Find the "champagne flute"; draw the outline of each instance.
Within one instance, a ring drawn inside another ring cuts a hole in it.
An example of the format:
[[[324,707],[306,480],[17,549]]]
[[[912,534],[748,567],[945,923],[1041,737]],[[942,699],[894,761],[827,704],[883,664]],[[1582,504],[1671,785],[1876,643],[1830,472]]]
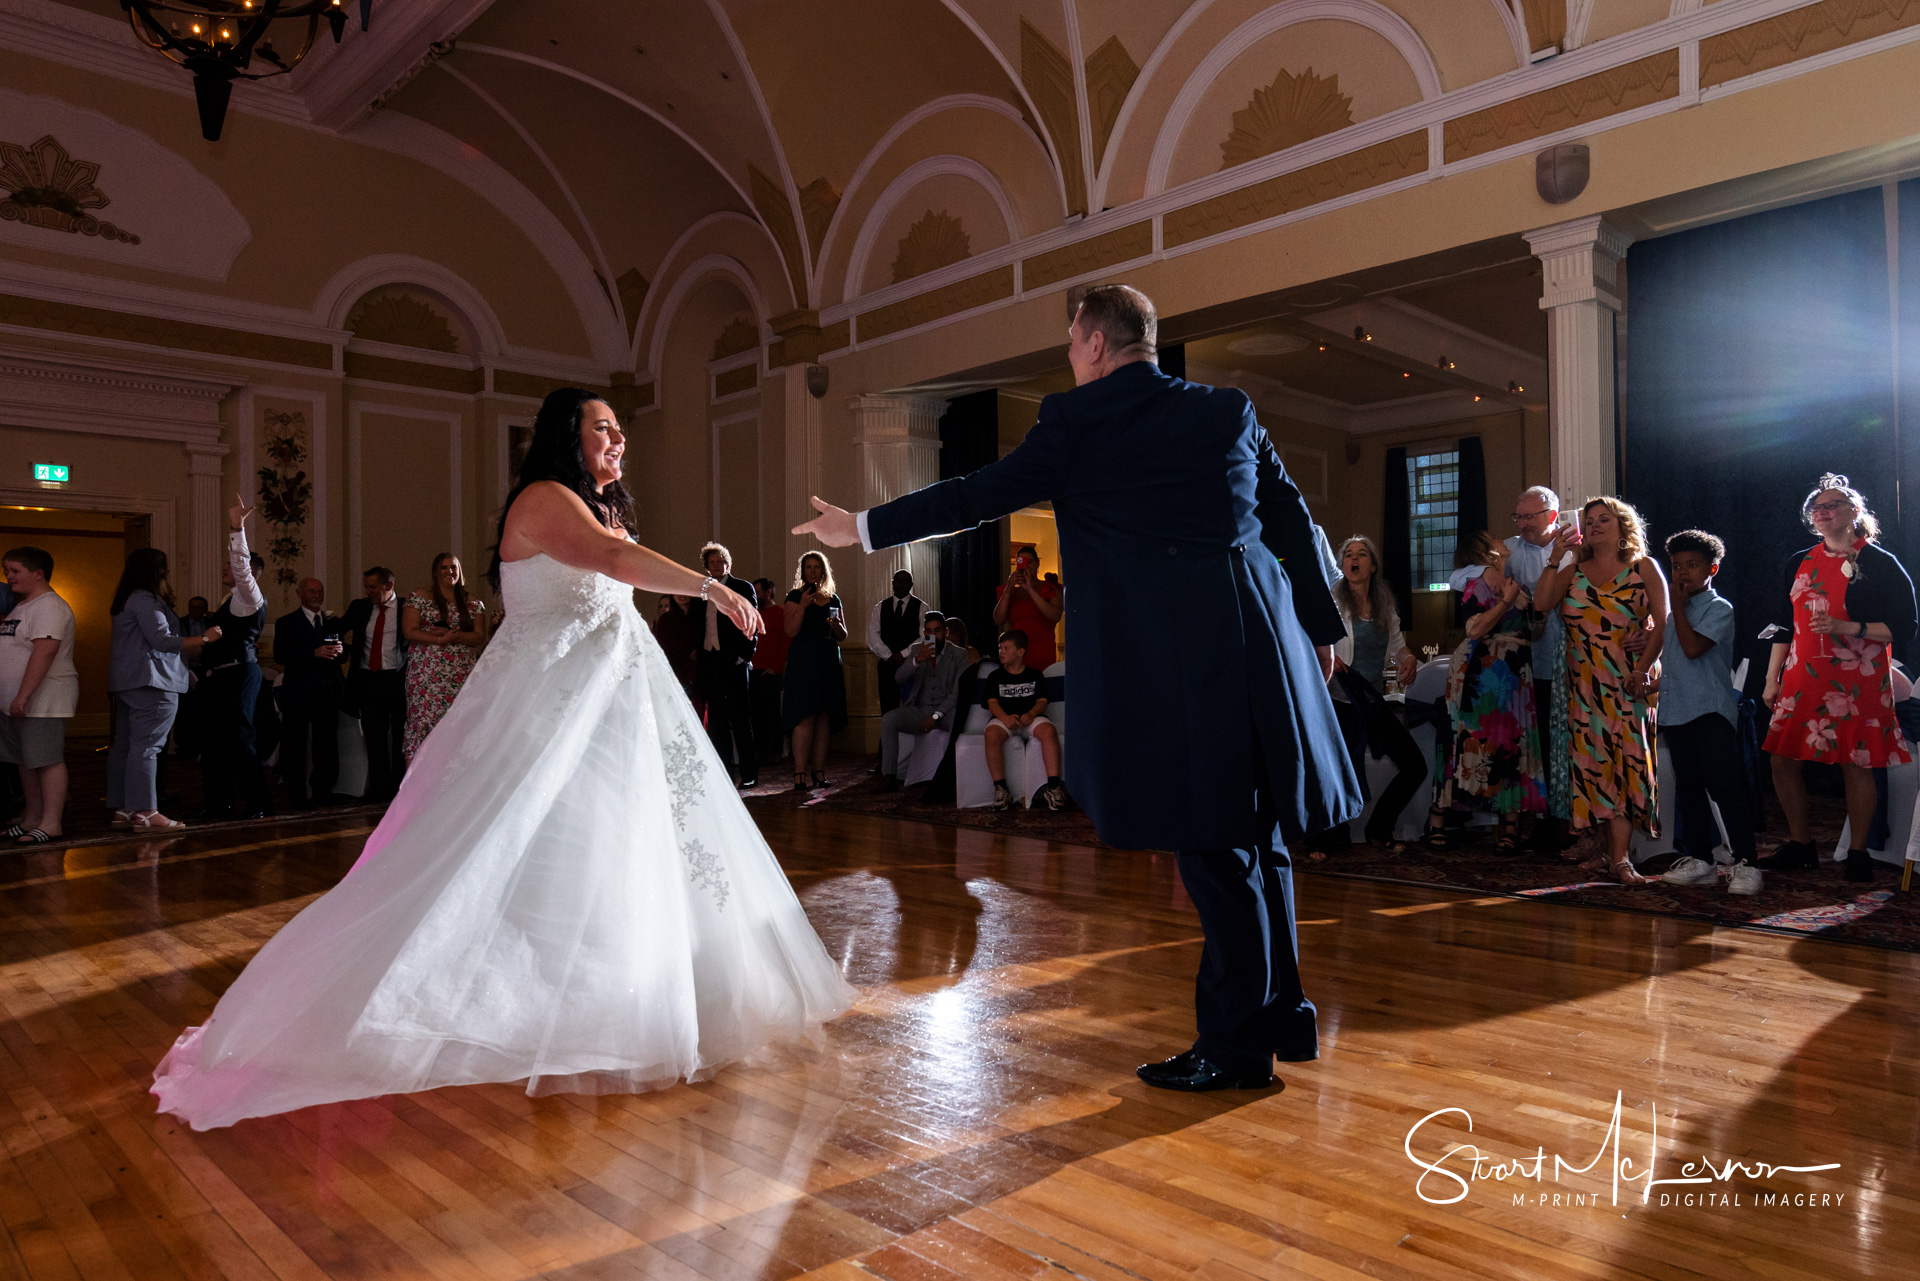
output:
[[[1810,614],[1816,617],[1830,615],[1830,601],[1824,594],[1812,593],[1807,597],[1807,606]],[[1830,637],[1824,633],[1820,633],[1820,653],[1822,657],[1832,657],[1832,652]]]

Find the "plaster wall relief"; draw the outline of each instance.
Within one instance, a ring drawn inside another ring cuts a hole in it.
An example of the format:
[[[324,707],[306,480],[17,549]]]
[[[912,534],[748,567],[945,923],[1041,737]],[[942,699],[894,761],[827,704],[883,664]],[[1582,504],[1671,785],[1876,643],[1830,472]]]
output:
[[[892,283],[898,283],[965,259],[971,255],[970,242],[961,220],[945,211],[928,210],[908,230],[898,243],[898,250],[891,267]]]
[[[400,287],[376,290],[357,302],[347,317],[346,326],[359,340],[386,343],[457,355],[469,354],[470,346],[455,321],[419,293]]]
[[[1378,33],[1351,21],[1313,20],[1286,26],[1255,41],[1223,68],[1199,98],[1183,130],[1167,174],[1169,187],[1258,159],[1421,101],[1420,85],[1402,53]]]
[[[97,259],[203,279],[225,280],[237,254],[252,238],[251,228],[221,187],[180,156],[143,133],[107,116],[60,99],[0,89],[0,244]],[[111,207],[111,221],[99,214]]]
[[[1588,44],[1663,21],[1673,14],[1673,0],[1593,0],[1583,42]]]
[[[1829,0],[1770,18],[1700,41],[1699,74],[1702,89],[1889,33],[1920,23],[1920,0]]]
[[[1567,31],[1567,0],[1510,0],[1525,22],[1531,49],[1536,52],[1555,47],[1564,48]]]
[[[1450,163],[1677,96],[1680,88],[1679,51],[1670,50],[1445,122],[1445,161]],[[1920,0],[1912,0],[1916,13],[1920,13]]]
[[[806,261],[802,253],[800,232],[795,223],[791,205],[782,186],[755,167],[749,165],[749,170],[754,208],[782,253],[796,304],[803,306],[807,304],[809,293],[806,280]]]
[[[753,350],[760,345],[760,331],[749,316],[741,316],[730,321],[714,341],[712,360],[719,361]]]
[[[1102,162],[1124,103],[1141,70],[1117,35],[1109,38],[1088,56],[1086,67],[1086,88],[1093,143],[1093,159],[1096,167]]]
[[[649,287],[648,279],[636,267],[629,269],[616,278],[614,284],[625,319],[626,331],[629,342],[633,341]]]
[[[255,401],[256,458],[261,460],[256,472],[259,515],[266,534],[260,549],[268,563],[268,580],[277,603],[292,602],[298,581],[310,573],[313,562],[310,531],[314,504],[312,424],[308,420],[307,407],[296,402],[283,403],[262,398]]]
[[[1338,74],[1322,79],[1310,66],[1298,77],[1282,69],[1269,87],[1256,89],[1247,107],[1232,114],[1233,131],[1221,145],[1222,169],[1243,164],[1353,124],[1352,99],[1340,92]]]
[[[826,177],[822,176],[802,187],[799,193],[802,217],[806,228],[808,241],[814,260],[818,262],[826,235],[843,195]]]
[[[1024,16],[1020,24],[1020,76],[1052,140],[1065,180],[1069,213],[1087,213],[1088,205],[1079,130],[1078,96],[1074,83],[1073,66],[1064,53]]]

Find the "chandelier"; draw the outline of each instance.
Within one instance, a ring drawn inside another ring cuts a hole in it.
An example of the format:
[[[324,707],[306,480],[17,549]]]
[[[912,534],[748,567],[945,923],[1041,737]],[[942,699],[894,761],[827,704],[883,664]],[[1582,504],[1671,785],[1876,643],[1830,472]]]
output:
[[[220,138],[234,79],[258,80],[287,73],[304,58],[314,44],[321,18],[327,21],[336,45],[345,31],[348,0],[204,0],[196,5],[177,0],[121,0],[137,39],[192,72],[203,137],[212,142]],[[305,20],[305,31],[297,50],[289,53],[276,49],[267,32],[274,22]],[[360,30],[368,30],[372,0],[359,0]],[[256,59],[271,69],[254,70]]]

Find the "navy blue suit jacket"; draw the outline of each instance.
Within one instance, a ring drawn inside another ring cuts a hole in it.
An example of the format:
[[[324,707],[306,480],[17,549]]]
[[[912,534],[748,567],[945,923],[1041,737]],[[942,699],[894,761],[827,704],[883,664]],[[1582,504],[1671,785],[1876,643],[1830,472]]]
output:
[[[1309,513],[1244,393],[1169,378],[1150,362],[1134,362],[1075,390],[1045,398],[1036,424],[1019,447],[999,462],[871,509],[866,528],[875,549],[956,532],[1050,499],[1058,522],[1072,653],[1072,750],[1067,753],[1067,784],[1106,842],[1120,847],[1195,850],[1245,846],[1274,836],[1255,816],[1256,783],[1270,782],[1282,836],[1290,841],[1352,819],[1362,801],[1313,647],[1342,639],[1345,628],[1321,575]]]

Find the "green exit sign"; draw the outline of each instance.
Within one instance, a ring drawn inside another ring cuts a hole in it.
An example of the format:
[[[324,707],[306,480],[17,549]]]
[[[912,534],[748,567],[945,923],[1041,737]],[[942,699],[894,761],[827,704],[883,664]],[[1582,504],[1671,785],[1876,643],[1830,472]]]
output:
[[[35,481],[48,484],[63,485],[69,483],[70,473],[68,465],[53,463],[34,463],[33,468],[33,477]]]

